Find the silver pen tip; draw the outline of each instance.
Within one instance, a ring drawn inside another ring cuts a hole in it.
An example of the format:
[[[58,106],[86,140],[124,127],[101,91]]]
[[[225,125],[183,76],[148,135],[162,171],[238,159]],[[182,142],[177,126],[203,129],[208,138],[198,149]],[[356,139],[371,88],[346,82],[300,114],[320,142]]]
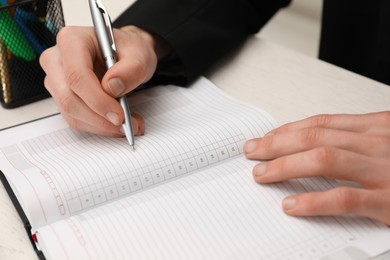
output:
[[[125,133],[125,136],[128,142],[132,148],[132,150],[135,150],[134,145],[134,138],[130,129],[131,129],[131,128],[124,124],[122,124],[121,129],[123,130],[121,131]]]

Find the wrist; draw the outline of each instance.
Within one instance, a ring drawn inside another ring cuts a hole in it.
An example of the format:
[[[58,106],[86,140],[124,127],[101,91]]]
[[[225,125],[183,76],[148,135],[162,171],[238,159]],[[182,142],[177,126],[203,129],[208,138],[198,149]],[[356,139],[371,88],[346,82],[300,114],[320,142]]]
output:
[[[149,46],[151,46],[155,53],[158,59],[159,60],[160,60],[168,56],[171,52],[171,48],[167,42],[164,39],[157,35],[151,33],[138,27],[131,25],[126,26],[122,27],[119,29],[127,33],[135,33],[141,36]]]

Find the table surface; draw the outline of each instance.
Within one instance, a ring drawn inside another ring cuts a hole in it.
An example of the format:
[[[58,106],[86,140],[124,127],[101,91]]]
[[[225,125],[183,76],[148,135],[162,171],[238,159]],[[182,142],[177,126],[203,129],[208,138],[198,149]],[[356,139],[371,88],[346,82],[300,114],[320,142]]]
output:
[[[390,87],[372,80],[298,53],[255,37],[246,42],[241,48],[224,59],[205,75],[220,88],[236,98],[259,107],[268,112],[281,124],[300,119],[316,114],[325,113],[363,113],[377,111],[390,110]],[[2,232],[0,232],[0,259],[37,259],[26,233],[18,216],[2,185],[0,185],[0,224]],[[2,129],[59,112],[51,98],[11,110],[0,108],[0,129]],[[91,25],[87,1],[68,0],[63,2],[63,7],[66,25]],[[127,6],[131,4],[132,0],[107,2],[106,6],[114,19]],[[71,6],[78,5],[77,9]]]

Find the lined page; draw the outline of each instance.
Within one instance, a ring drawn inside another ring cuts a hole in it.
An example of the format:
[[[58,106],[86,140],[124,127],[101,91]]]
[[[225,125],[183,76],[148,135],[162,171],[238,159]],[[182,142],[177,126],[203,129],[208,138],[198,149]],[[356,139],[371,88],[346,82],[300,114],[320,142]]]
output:
[[[285,215],[281,209],[281,200],[288,194],[319,190],[326,190],[335,186],[334,182],[320,178],[316,178],[269,185],[259,185],[254,182],[251,173],[254,162],[249,161],[241,156],[232,160],[200,172],[134,195],[56,223],[38,230],[38,240],[46,255],[53,259],[300,259],[318,259],[339,251],[352,252],[351,259],[366,259],[389,248],[390,232],[386,226],[365,218],[345,217],[298,218]]]
[[[133,111],[145,116],[146,134],[135,139],[136,151],[132,151],[125,138],[109,138],[76,131],[67,127],[60,116],[50,118],[5,131],[1,136],[0,160],[2,169],[15,188],[29,218],[34,228],[135,193],[229,160],[241,154],[244,141],[250,138],[263,135],[274,127],[273,119],[264,112],[231,99],[206,79],[202,78],[189,88],[183,88],[172,86],[158,87],[135,94],[129,101]]]

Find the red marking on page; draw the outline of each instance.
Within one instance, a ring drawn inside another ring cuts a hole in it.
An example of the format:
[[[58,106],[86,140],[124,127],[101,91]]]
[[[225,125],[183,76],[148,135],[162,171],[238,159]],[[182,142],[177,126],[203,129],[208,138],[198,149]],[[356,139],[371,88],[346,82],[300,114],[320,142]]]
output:
[[[35,232],[33,235],[32,233],[32,238],[35,243],[38,243],[37,237]]]

